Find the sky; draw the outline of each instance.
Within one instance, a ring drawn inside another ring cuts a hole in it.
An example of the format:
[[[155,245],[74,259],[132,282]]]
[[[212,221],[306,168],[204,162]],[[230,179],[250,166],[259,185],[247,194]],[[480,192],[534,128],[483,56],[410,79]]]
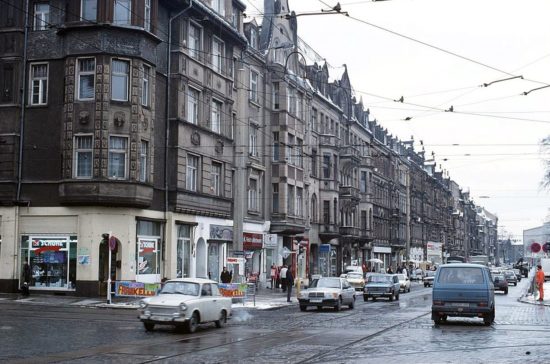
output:
[[[341,11],[350,15],[299,15],[331,9],[338,2],[330,0],[289,0],[290,9],[298,14],[298,35],[330,64],[329,71],[339,75],[346,63],[355,94],[371,112],[371,116],[391,134],[404,141],[414,138],[416,151],[425,150],[428,159],[434,153],[439,170],[443,170],[465,190],[469,190],[474,201],[499,217],[499,233],[521,240],[523,230],[542,225],[549,215],[550,193],[541,188],[545,157],[540,148],[540,140],[550,134],[550,87],[528,92],[550,84],[550,24],[547,19],[550,12],[550,2],[543,0],[390,0],[386,1],[354,0],[340,0]],[[247,7],[247,21],[254,17],[261,24],[264,0],[243,0]],[[402,97],[404,102],[395,102]]]

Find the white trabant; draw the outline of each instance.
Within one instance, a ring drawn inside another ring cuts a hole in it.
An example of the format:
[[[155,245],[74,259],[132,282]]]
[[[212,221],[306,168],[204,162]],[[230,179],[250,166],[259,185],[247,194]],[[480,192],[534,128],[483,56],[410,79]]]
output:
[[[218,328],[225,326],[231,313],[231,298],[221,296],[217,282],[211,280],[198,278],[182,278],[167,281],[157,296],[146,298],[140,302],[139,318],[143,323],[147,331],[152,331],[156,324],[177,326],[185,328],[187,332],[191,333],[195,332],[199,324],[214,322]]]

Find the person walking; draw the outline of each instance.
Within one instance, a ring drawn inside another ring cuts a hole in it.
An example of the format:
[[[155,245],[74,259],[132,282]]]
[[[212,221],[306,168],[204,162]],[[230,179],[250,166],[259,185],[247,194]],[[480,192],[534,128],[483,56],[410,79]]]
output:
[[[28,297],[30,295],[30,291],[29,287],[31,283],[32,275],[32,271],[30,265],[26,262],[23,267],[23,279],[24,281],[21,288],[22,294],[24,297]]]
[[[539,296],[538,301],[543,301],[544,299],[544,285],[545,277],[543,269],[542,271],[542,267],[539,263],[539,265],[537,265],[537,270],[535,278],[539,293]]]
[[[286,283],[286,276],[288,269],[286,265],[283,265],[283,266],[280,271],[280,278],[282,291],[285,293],[287,284]]]
[[[230,283],[231,281],[231,274],[227,269],[224,265],[223,270],[220,276],[220,279],[222,283]]]
[[[294,282],[294,278],[290,269],[287,269],[286,273],[286,277],[287,295],[287,302],[291,302],[290,296],[291,298],[292,289]]]
[[[271,282],[271,287],[269,287],[273,290],[275,288],[277,279],[277,269],[274,263],[273,265],[272,263],[270,272]]]

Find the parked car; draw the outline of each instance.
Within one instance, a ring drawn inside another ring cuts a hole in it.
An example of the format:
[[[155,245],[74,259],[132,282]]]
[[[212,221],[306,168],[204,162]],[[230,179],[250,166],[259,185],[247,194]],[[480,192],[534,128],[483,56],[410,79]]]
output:
[[[214,322],[218,328],[225,326],[231,313],[231,298],[227,298],[220,295],[217,282],[211,280],[199,278],[181,278],[167,281],[157,296],[146,298],[140,302],[139,317],[147,331],[152,331],[157,324],[183,327],[190,333],[195,332],[199,324]]]
[[[505,293],[503,294],[508,294],[508,282],[503,274],[495,274],[497,275],[493,275],[493,282],[495,291],[502,291]]]
[[[373,274],[368,277],[363,291],[363,295],[364,301],[368,301],[370,297],[373,301],[380,297],[388,297],[390,301],[393,301],[394,299],[399,300],[400,285],[398,277],[396,274]]]
[[[516,276],[516,277],[519,283],[521,281],[522,277],[522,275],[520,269],[513,268],[512,270]]]
[[[350,285],[357,291],[362,291],[364,287],[365,283],[365,280],[362,273],[352,272],[351,272],[347,274],[347,278],[346,278]]]
[[[433,286],[433,283],[436,271],[426,271],[424,275],[423,280],[424,287],[428,287]]]
[[[503,273],[504,276],[509,284],[514,284],[512,285],[517,286],[518,282],[518,280],[515,274],[512,270],[505,270]]]
[[[399,280],[400,286],[400,290],[403,292],[410,292],[411,288],[411,282],[408,276],[406,276],[403,274],[397,274]]]
[[[495,309],[494,286],[489,269],[485,266],[478,264],[474,264],[461,263],[441,266],[438,270],[434,279],[434,283],[432,295],[432,319],[436,325],[446,320],[448,316],[469,317],[481,317],[486,325],[490,325],[494,321],[495,313]]]
[[[343,305],[348,305],[350,309],[354,309],[355,299],[355,290],[345,278],[335,277],[323,277],[313,281],[309,288],[301,291],[298,297],[300,309],[302,311],[306,311],[308,306],[315,306],[319,309],[325,306],[332,306],[337,312],[341,309]]]
[[[359,273],[359,274],[363,275],[363,270],[361,266],[346,266],[344,270],[344,274],[347,274],[351,272]]]

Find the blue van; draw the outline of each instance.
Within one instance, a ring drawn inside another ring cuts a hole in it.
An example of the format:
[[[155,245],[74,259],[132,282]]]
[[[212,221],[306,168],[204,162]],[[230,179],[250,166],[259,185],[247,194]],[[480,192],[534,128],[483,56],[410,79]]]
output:
[[[495,315],[495,307],[494,288],[490,272],[487,266],[477,264],[458,263],[441,265],[437,270],[433,285],[432,300],[432,319],[435,324],[439,324],[450,316],[467,317],[478,317],[483,318],[485,325],[489,325],[494,321]]]

